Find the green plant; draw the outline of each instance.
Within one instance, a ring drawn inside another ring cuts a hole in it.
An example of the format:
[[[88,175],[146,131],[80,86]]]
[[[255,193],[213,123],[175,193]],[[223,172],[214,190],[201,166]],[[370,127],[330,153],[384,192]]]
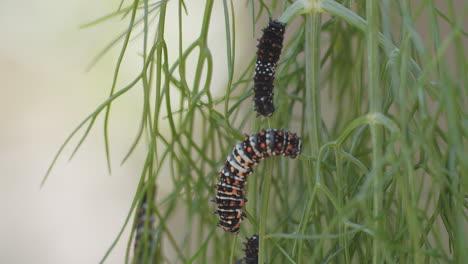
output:
[[[166,17],[169,1],[134,1],[127,6],[121,5],[117,11],[90,24],[120,16],[129,20],[129,27],[121,38],[123,42],[110,97],[77,127],[60,149],[53,162],[79,129],[87,131],[76,148],[83,142],[98,116],[103,113],[107,124],[112,102],[132,89],[143,87],[143,107],[140,129],[124,161],[141,141],[147,145],[147,156],[133,204],[122,230],[134,226],[129,219],[145,193],[158,196],[157,202],[151,203],[147,214],[156,214],[156,222],[151,241],[145,235],[140,249],[145,261],[176,263],[230,263],[241,255],[238,236],[232,236],[216,228],[217,217],[211,213],[216,207],[208,202],[214,195],[211,185],[217,182],[217,172],[235,142],[242,139],[242,133],[256,132],[263,128],[286,128],[302,135],[304,155],[297,161],[275,158],[258,166],[247,187],[247,218],[241,228],[241,235],[260,234],[259,263],[460,263],[467,258],[467,225],[468,151],[466,144],[468,130],[467,113],[467,63],[464,52],[467,34],[462,28],[468,4],[449,1],[356,1],[311,0],[258,2],[248,1],[252,23],[264,26],[269,16],[280,12],[282,22],[298,21],[296,25],[287,27],[288,35],[276,76],[275,103],[277,110],[271,119],[256,118],[251,103],[254,53],[249,64],[241,67],[244,71],[236,73],[236,20],[243,17],[232,8],[238,1],[223,1],[228,74],[225,91],[221,96],[213,96],[211,82],[214,62],[207,39],[214,0],[206,0],[199,36],[185,50],[182,45],[184,28],[179,26],[178,60],[170,64],[165,38],[167,22],[181,24],[187,10],[183,0],[170,8],[178,8],[178,18]],[[131,35],[136,30],[142,31],[142,72],[126,87],[116,90],[119,68]],[[162,197],[155,189],[163,172],[172,176],[172,192]],[[168,225],[180,210],[185,211],[184,222],[176,226]],[[187,58],[197,59],[196,68],[187,68]],[[130,263],[132,257],[130,238],[126,261]],[[106,150],[109,157],[107,131],[105,125]],[[121,231],[103,261],[121,237]],[[167,247],[176,253],[172,256],[167,255]],[[187,78],[187,72],[195,73],[193,79]],[[449,52],[456,55],[453,60],[446,56]],[[184,235],[178,236],[173,233],[181,230]],[[174,96],[178,96],[178,104],[173,103]],[[149,36],[156,29],[154,40]],[[146,132],[148,140],[141,138]]]

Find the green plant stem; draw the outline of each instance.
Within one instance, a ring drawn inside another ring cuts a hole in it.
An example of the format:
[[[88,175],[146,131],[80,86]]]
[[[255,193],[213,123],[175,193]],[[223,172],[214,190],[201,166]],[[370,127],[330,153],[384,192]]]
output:
[[[321,142],[321,123],[320,100],[320,54],[321,14],[318,12],[313,12],[306,15],[305,40],[305,63],[306,67],[305,72],[306,113],[307,127],[309,139],[309,150],[312,155],[316,155],[318,154]],[[303,263],[302,257],[305,255],[302,252],[304,244],[304,240],[300,240],[298,246],[298,251],[299,263]],[[299,234],[303,235],[307,227],[309,213],[306,209],[303,220],[304,224]],[[312,178],[312,172],[309,176],[309,188],[311,191],[313,187]],[[320,160],[316,160],[315,165],[316,167],[320,162]],[[313,170],[311,167],[311,173]]]
[[[411,29],[406,27],[403,37],[401,47],[401,63],[399,76],[400,80],[399,94],[400,108],[400,122],[402,134],[401,135],[401,149],[403,158],[405,162],[406,172],[403,176],[406,176],[403,182],[402,191],[402,200],[406,207],[410,209],[406,215],[409,228],[410,246],[414,252],[412,262],[417,263],[422,263],[419,242],[420,233],[417,224],[417,190],[415,186],[415,174],[413,169],[412,150],[412,144],[409,135],[409,118],[408,114],[409,109],[408,98],[411,94],[408,84],[409,77],[408,75],[409,53],[411,49],[410,43]],[[408,1],[404,1],[402,4],[404,19],[407,24],[411,24],[411,18]]]
[[[270,198],[271,182],[274,161],[271,159],[265,161],[267,169],[266,173],[264,175],[264,180],[262,188],[262,203],[260,220],[259,227],[259,259],[258,263],[265,263],[266,247],[265,238],[266,230],[266,226],[268,218],[268,206]]]
[[[345,190],[346,176],[343,172],[344,171],[343,166],[342,155],[340,151],[335,147],[336,171],[337,182],[338,192],[338,208],[340,216],[339,219],[344,219],[344,216],[341,216],[342,209],[345,202],[345,198],[343,194],[344,188]],[[350,263],[349,251],[348,242],[348,236],[341,236],[339,239],[339,244],[340,248],[344,248],[344,254],[341,260],[344,263]],[[339,221],[338,226],[339,224],[339,234],[343,234],[347,233],[347,227],[342,223],[345,221]]]
[[[228,9],[228,5],[226,0],[224,0],[223,3],[225,17],[226,39],[226,51],[227,57],[228,79],[226,87],[227,92],[226,93],[226,99],[224,107],[224,116],[229,123],[229,117],[228,113],[231,90],[234,72],[235,56],[235,42],[232,40],[235,40],[235,17],[236,16],[232,15],[232,21],[233,29],[232,31],[233,37],[231,40],[231,31],[229,18],[230,18]]]
[[[306,72],[305,77],[306,97],[306,116],[308,121],[307,124],[310,138],[309,143],[310,150],[313,155],[317,155],[321,144],[321,132],[320,89],[320,49],[321,13],[312,13],[307,15],[306,16],[306,31],[305,46],[309,48],[305,48],[305,56]]]
[[[230,259],[229,257],[230,262],[228,263],[235,263],[233,262],[234,258],[234,255],[236,250],[237,244],[238,235],[237,234],[232,237],[232,243],[230,253],[231,251],[230,255]]]
[[[377,0],[366,1],[367,30],[366,34],[367,50],[368,76],[368,80],[370,104],[370,109],[371,113],[377,113],[381,112],[382,106],[382,95],[379,84],[379,75],[380,73],[378,47],[378,26],[379,8]],[[382,158],[382,128],[374,124],[370,124],[371,135],[372,139],[372,174],[374,178],[373,211],[374,229],[375,235],[373,243],[373,263],[375,264],[380,263],[380,258],[381,252],[378,250],[381,248],[379,240],[379,233],[382,228],[382,221],[378,219],[382,206],[382,188],[381,183],[383,174],[382,169],[379,164]]]

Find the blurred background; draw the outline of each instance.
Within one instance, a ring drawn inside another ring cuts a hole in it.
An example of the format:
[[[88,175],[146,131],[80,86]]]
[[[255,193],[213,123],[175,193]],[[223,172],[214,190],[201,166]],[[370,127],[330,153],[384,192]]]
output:
[[[88,138],[72,160],[67,162],[82,131],[71,142],[59,159],[45,185],[40,189],[40,183],[57,150],[76,126],[90,113],[107,98],[110,91],[116,61],[121,47],[120,43],[113,47],[90,71],[86,71],[94,57],[127,27],[128,20],[115,19],[80,30],[81,25],[115,11],[119,1],[60,0],[28,1],[1,0],[0,5],[0,35],[2,40],[0,46],[0,77],[1,81],[0,112],[0,263],[97,263],[103,256],[120,231],[131,204],[140,175],[145,151],[143,144],[124,165],[120,164],[135,136],[141,112],[141,95],[139,89],[135,89],[113,105],[109,130],[112,167],[112,174],[107,173],[103,137],[103,119],[98,119]],[[117,90],[121,88],[136,76],[141,66],[140,42],[134,41],[127,52],[128,56],[122,65]],[[224,40],[224,22],[213,26],[209,37],[213,39],[213,57],[225,60],[225,44],[219,40]],[[122,263],[129,233],[128,228],[106,263]],[[185,22],[198,25],[202,15],[203,1],[188,1],[190,14]],[[217,64],[217,72],[213,80],[214,87],[224,87],[226,62]],[[239,43],[238,49],[254,49],[252,31],[239,29],[247,36],[236,36],[241,40],[245,39],[249,43]],[[216,3],[213,20],[224,21],[221,3]],[[167,32],[166,38],[176,44],[177,30]],[[187,32],[184,42],[192,42],[197,31]],[[249,51],[235,58],[241,65],[243,58],[251,58]],[[163,192],[171,186],[162,186],[158,191]]]
[[[40,189],[40,183],[55,153],[75,126],[83,119],[108,95],[114,62],[112,56],[118,50],[113,50],[89,72],[85,70],[91,60],[118,31],[119,27],[110,23],[95,27],[79,30],[80,25],[105,14],[116,8],[114,1],[58,1],[54,0],[38,1],[19,1],[1,0],[0,5],[1,36],[0,53],[0,74],[1,78],[0,115],[1,124],[0,137],[0,263],[97,263],[115,237],[127,213],[137,181],[136,173],[141,162],[133,158],[124,166],[120,167],[115,164],[112,176],[107,173],[103,148],[101,122],[96,128],[72,161],[67,163],[71,148],[65,151],[44,187]],[[112,152],[116,153],[124,147],[116,137],[130,137],[130,131],[121,131],[112,137]],[[110,263],[122,263],[124,244],[119,244],[117,249],[111,257]],[[137,112],[127,105],[127,118]],[[125,65],[125,71],[132,68]]]

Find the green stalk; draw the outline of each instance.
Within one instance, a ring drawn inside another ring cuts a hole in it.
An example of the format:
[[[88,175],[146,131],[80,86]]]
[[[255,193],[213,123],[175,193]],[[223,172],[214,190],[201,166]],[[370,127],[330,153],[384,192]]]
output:
[[[232,237],[232,241],[230,257],[229,256],[230,262],[228,263],[235,263],[233,262],[234,258],[234,254],[236,250],[238,236],[237,234]]]
[[[305,60],[306,72],[305,77],[306,97],[306,119],[310,121],[307,124],[310,138],[309,145],[312,154],[317,155],[320,147],[321,135],[320,126],[321,128],[320,97],[320,44],[321,22],[321,14],[318,12],[312,12],[306,16],[306,29],[305,48]]]
[[[343,164],[342,155],[338,149],[340,147],[336,147],[334,151],[335,151],[336,166],[336,174],[337,180],[338,192],[337,196],[340,219],[344,218],[342,210],[345,202],[345,197],[342,192],[346,184],[344,172]],[[340,236],[339,240],[339,244],[340,248],[344,248],[344,254],[342,257],[341,262],[346,263],[350,263],[349,253],[348,240],[348,236]],[[343,223],[343,221],[339,221],[338,226],[339,224],[339,234],[343,234],[347,233],[347,227]]]
[[[309,150],[312,155],[318,155],[321,142],[321,131],[320,94],[320,45],[321,23],[321,15],[318,9],[312,9],[312,11],[306,15],[305,40],[305,53],[305,88],[306,112],[307,128],[309,135]],[[299,234],[304,234],[307,228],[310,213],[309,210],[304,210],[303,223]],[[300,240],[298,243],[298,263],[303,263],[303,252],[304,240]],[[309,176],[309,188],[312,189],[312,172]],[[318,166],[319,160],[317,160],[315,166]]]
[[[399,92],[401,132],[401,149],[405,163],[406,177],[404,182],[406,191],[402,195],[402,199],[408,209],[406,216],[408,222],[409,230],[410,246],[414,253],[412,261],[415,263],[422,263],[419,242],[420,233],[419,232],[417,217],[418,204],[417,191],[415,185],[415,174],[413,169],[412,158],[413,153],[411,140],[409,137],[409,126],[410,121],[407,114],[409,109],[408,97],[411,97],[410,87],[408,87],[409,73],[408,67],[410,59],[409,53],[411,49],[410,40],[410,28],[406,28],[404,32],[401,47],[401,63],[399,77],[400,75],[400,83]],[[403,15],[403,20],[408,26],[412,23],[411,19],[409,1],[405,1],[402,3]]]
[[[382,106],[382,92],[380,91],[379,80],[379,68],[378,40],[379,36],[378,31],[378,26],[379,8],[377,0],[369,0],[366,2],[367,30],[366,38],[368,54],[367,60],[368,64],[368,80],[370,104],[370,113],[377,113],[381,112]],[[382,158],[382,128],[371,122],[370,126],[372,141],[372,168],[374,180],[373,203],[374,231],[375,235],[373,243],[373,263],[375,264],[380,263],[380,255],[379,230],[381,230],[382,224],[378,219],[382,206],[382,189],[381,184],[383,175],[382,170],[379,164]]]
[[[262,201],[261,214],[259,228],[259,259],[258,263],[265,263],[265,257],[266,245],[265,241],[266,227],[268,216],[268,206],[270,198],[271,183],[272,179],[273,164],[274,160],[273,159],[269,159],[265,161],[267,167],[267,171],[264,175],[264,180],[262,188]]]

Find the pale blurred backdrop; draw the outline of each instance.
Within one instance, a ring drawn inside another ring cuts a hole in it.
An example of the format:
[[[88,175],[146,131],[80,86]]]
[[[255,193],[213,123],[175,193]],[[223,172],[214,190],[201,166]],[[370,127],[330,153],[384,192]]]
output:
[[[0,109],[0,263],[71,263],[98,263],[119,232],[130,207],[143,163],[145,149],[142,145],[123,167],[119,165],[134,138],[141,113],[141,97],[138,88],[113,105],[110,126],[110,144],[112,165],[112,175],[107,172],[104,151],[102,118],[97,121],[87,140],[70,163],[68,159],[76,142],[76,137],[60,158],[44,187],[40,189],[40,183],[54,155],[71,131],[109,95],[115,64],[121,45],[117,44],[91,71],[86,72],[87,66],[100,51],[127,26],[127,22],[116,19],[85,29],[78,29],[81,25],[116,10],[120,1],[58,0],[26,1],[0,0],[0,78],[1,82]],[[221,59],[215,64],[216,72],[213,82],[214,87],[225,87],[226,73],[223,12],[220,0],[215,6],[212,21],[221,21],[213,24],[210,35],[213,57]],[[129,47],[128,57],[122,65],[118,90],[135,77],[141,66],[141,59],[138,53],[141,49],[141,43],[137,41]],[[248,49],[252,52],[238,52],[237,65],[241,65],[254,54],[255,42],[247,19],[238,19],[246,28],[237,27],[238,32],[245,32],[245,36],[238,34],[237,51]],[[187,32],[184,40],[187,44],[193,40],[199,29],[199,21],[203,15],[204,0],[186,1],[190,15],[185,21],[188,25],[195,25],[192,32]],[[106,263],[123,263],[125,249],[129,234],[128,229]],[[170,43],[177,44],[177,29],[167,31],[166,39]],[[171,186],[161,181],[158,190],[162,195]],[[168,17],[168,23],[172,17],[176,28],[177,9],[173,8],[173,15]],[[170,59],[176,59],[174,52]],[[245,8],[240,4],[235,8]]]

